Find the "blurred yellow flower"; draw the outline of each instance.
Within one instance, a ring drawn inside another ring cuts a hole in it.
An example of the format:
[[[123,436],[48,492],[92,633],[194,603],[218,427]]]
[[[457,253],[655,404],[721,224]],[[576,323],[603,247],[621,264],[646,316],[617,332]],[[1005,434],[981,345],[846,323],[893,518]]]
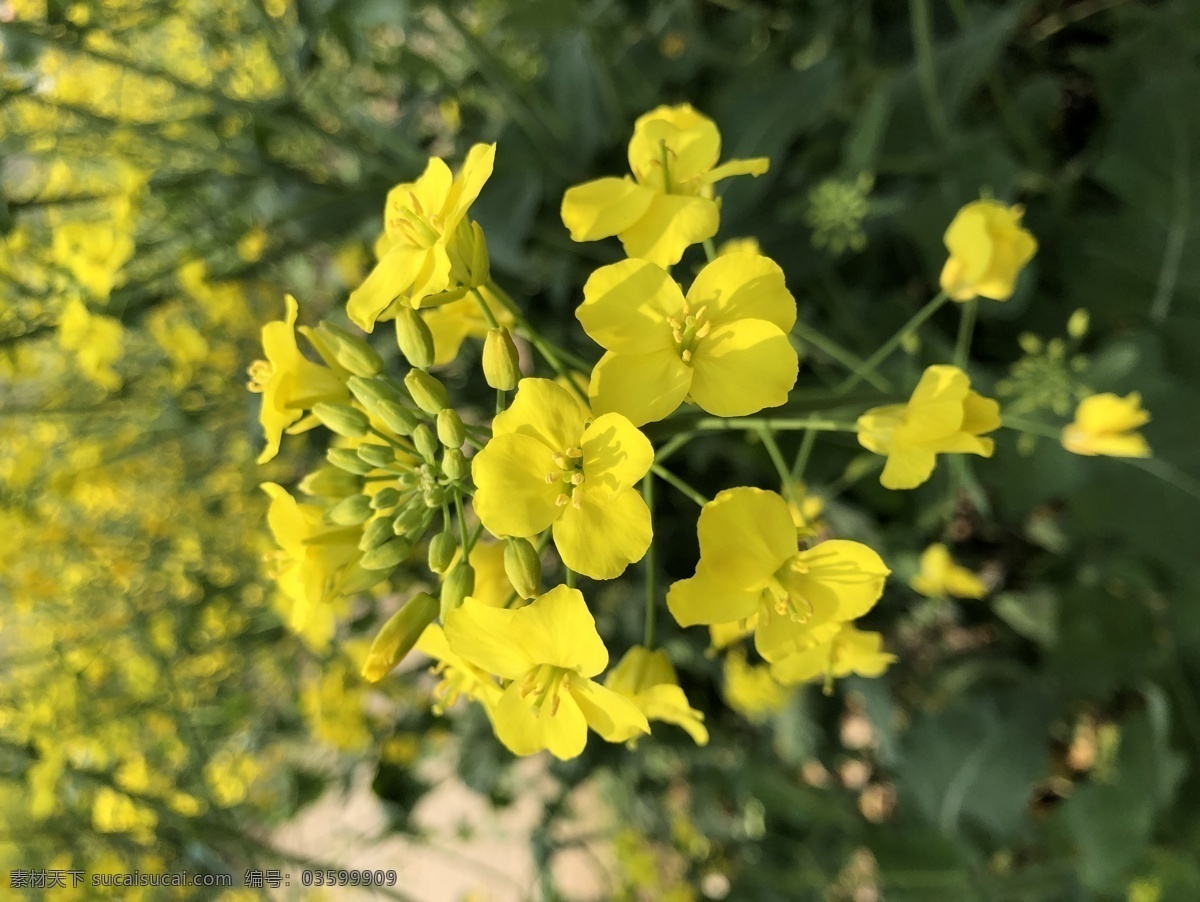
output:
[[[700,271],[685,297],[677,283],[659,266],[644,260],[628,260],[595,270],[584,287],[584,301],[575,313],[587,334],[608,351],[592,371],[590,392],[595,412],[619,412],[638,425],[665,418],[687,398],[717,416],[743,416],[784,403],[797,378],[798,358],[787,337],[796,319],[796,302],[786,288],[781,268],[767,257],[749,254],[729,254],[717,258]]]
[[[858,418],[858,439],[861,445],[874,453],[886,455],[887,461],[881,476],[881,484],[890,489],[911,489],[924,483],[933,471],[938,453],[970,453],[990,458],[994,449],[994,441],[980,436],[1001,426],[998,404],[970,390],[969,378],[962,370],[950,365],[935,365],[927,368],[907,403],[870,409]]]
[[[134,240],[127,224],[128,217],[119,217],[110,222],[69,221],[55,228],[53,236],[52,257],[57,264],[71,273],[77,281],[92,297],[104,301],[108,299],[123,267],[134,254]]]
[[[608,654],[580,591],[560,585],[521,608],[512,610],[494,608],[469,599],[447,615],[445,629],[450,648],[465,660],[510,682],[491,715],[498,739],[516,755],[528,755],[546,749],[563,761],[578,756],[585,748],[589,726],[609,742],[623,742],[650,730],[645,717],[628,698],[592,680],[608,665]]]
[[[490,717],[501,696],[500,686],[490,674],[468,662],[451,650],[443,628],[435,623],[427,627],[418,640],[415,648],[436,662],[430,671],[441,678],[433,690],[434,702],[432,709],[438,716],[454,705],[461,696],[480,703]]]
[[[827,681],[854,673],[869,678],[879,677],[896,660],[895,656],[882,651],[882,637],[879,633],[862,631],[846,622],[813,637],[816,641],[809,645],[798,648],[771,664],[771,675],[785,685],[823,678]]]
[[[782,709],[788,702],[792,694],[790,689],[780,684],[772,675],[768,666],[747,664],[744,652],[738,648],[726,656],[723,669],[724,677],[724,696],[731,707],[752,722],[762,722]]]
[[[677,263],[688,246],[714,237],[719,227],[719,205],[712,198],[712,184],[734,175],[762,175],[770,164],[766,158],[730,161],[717,166],[721,147],[720,134],[714,122],[687,105],[660,106],[638,118],[627,153],[633,177],[605,177],[570,188],[564,195],[560,214],[574,241],[583,242],[619,235],[628,257],[645,259],[665,267]]]
[[[527,377],[520,382],[512,405],[493,420],[493,438],[472,460],[472,474],[477,490],[472,504],[482,524],[496,536],[531,537],[552,526],[554,542],[565,566],[597,580],[618,577],[630,563],[640,560],[649,546],[652,533],[649,509],[633,486],[647,473],[653,460],[653,449],[648,440],[623,416],[610,412],[592,420],[570,391],[550,380]]]
[[[645,716],[648,721],[661,721],[674,724],[684,729],[699,746],[707,745],[710,735],[703,724],[704,714],[691,707],[678,681],[677,673],[663,650],[652,651],[642,646],[633,646],[605,678],[605,686],[629,698]]]
[[[1137,429],[1150,421],[1150,414],[1141,407],[1141,393],[1133,392],[1123,398],[1111,393],[1092,395],[1082,400],[1077,409],[1074,421],[1064,428],[1061,441],[1064,448],[1073,453],[1090,456],[1100,455],[1113,457],[1144,458],[1151,456],[1151,449],[1147,441]]]
[[[702,509],[698,524],[700,559],[695,576],[672,584],[667,597],[668,608],[682,627],[698,624],[726,624],[758,614],[754,632],[756,650],[770,662],[820,627],[855,619],[870,610],[881,595],[888,570],[876,552],[859,542],[829,539],[806,550],[798,550],[797,533],[788,504],[776,493],[742,486],[722,492]]]
[[[981,599],[987,594],[987,588],[980,578],[969,570],[955,563],[945,545],[940,543],[936,543],[929,546],[921,555],[919,572],[910,582],[911,587],[920,594],[933,598],[952,596],[962,598]]]
[[[91,313],[79,297],[73,297],[67,303],[61,315],[58,330],[59,344],[66,350],[74,351],[81,371],[92,381],[108,390],[114,390],[122,386],[122,379],[112,366],[123,354],[124,330],[119,320],[110,316]]]
[[[940,279],[942,289],[955,301],[967,301],[979,296],[1000,301],[1007,300],[1012,296],[1019,273],[1036,253],[1037,243],[1033,236],[1019,225],[1024,209],[1020,206],[1008,206],[992,200],[979,200],[966,205],[956,215],[944,235],[944,241],[950,255],[943,268]]]

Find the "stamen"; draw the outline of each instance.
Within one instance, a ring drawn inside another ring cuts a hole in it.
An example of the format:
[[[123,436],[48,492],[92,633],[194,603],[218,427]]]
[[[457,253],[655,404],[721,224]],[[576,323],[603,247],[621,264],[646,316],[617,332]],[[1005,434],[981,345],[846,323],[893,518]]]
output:
[[[564,493],[560,493],[557,497],[555,503],[557,507],[565,507],[571,500],[568,495]],[[578,503],[575,504],[578,508]]]

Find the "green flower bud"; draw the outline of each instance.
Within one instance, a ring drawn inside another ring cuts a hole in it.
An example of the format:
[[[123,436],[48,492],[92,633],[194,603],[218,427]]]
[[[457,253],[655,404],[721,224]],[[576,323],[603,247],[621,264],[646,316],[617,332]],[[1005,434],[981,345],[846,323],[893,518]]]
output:
[[[387,486],[377,491],[371,499],[370,504],[371,508],[375,510],[384,510],[394,508],[400,503],[401,495],[397,489],[391,486]]]
[[[506,391],[515,389],[521,376],[519,365],[519,355],[509,331],[504,327],[488,330],[483,346],[482,363],[485,379],[488,385],[495,389]]]
[[[394,534],[392,530],[390,521],[384,517],[378,517],[369,522],[365,528],[358,544],[359,549],[365,552],[378,547],[387,541],[391,540]]]
[[[391,446],[369,442],[358,445],[356,452],[361,459],[375,468],[385,468],[390,466],[396,461],[394,450]]]
[[[428,564],[431,571],[443,575],[452,561],[458,547],[457,540],[453,532],[449,530],[444,530],[433,537],[429,544],[428,555]]]
[[[347,385],[352,394],[368,412],[375,414],[379,404],[384,402],[403,403],[404,397],[402,393],[389,378],[382,376],[374,378],[364,378],[357,376],[351,376],[347,381]]]
[[[336,434],[353,438],[365,435],[369,427],[369,420],[361,411],[347,404],[324,402],[319,402],[312,407],[312,412],[320,422]]]
[[[448,448],[460,449],[466,440],[466,432],[464,424],[456,411],[451,408],[445,408],[438,413],[436,422],[437,430],[437,435],[441,443]]]
[[[378,403],[376,414],[386,427],[398,436],[407,436],[412,434],[419,424],[419,421],[414,413],[407,408],[398,403],[387,401]]]
[[[420,424],[411,435],[416,449],[423,459],[430,463],[435,462],[440,446],[436,438],[427,425]]]
[[[359,561],[361,567],[368,570],[389,570],[403,562],[411,550],[411,545],[406,539],[399,537],[393,537],[382,544],[364,553]]]
[[[385,623],[373,641],[362,670],[362,677],[370,682],[378,682],[395,668],[413,648],[423,632],[434,620],[439,610],[439,602],[427,593],[422,592],[412,597],[395,613]]]
[[[325,518],[328,522],[339,525],[348,526],[358,525],[366,522],[373,514],[368,497],[359,493],[345,498],[326,511]]]
[[[441,468],[445,476],[454,481],[461,481],[468,475],[469,469],[464,456],[458,448],[450,448],[443,453]]]
[[[349,473],[361,476],[370,472],[374,468],[369,464],[361,460],[354,449],[336,447],[327,449],[326,458],[330,464]]]
[[[424,533],[432,520],[433,513],[422,501],[414,499],[393,518],[392,529],[394,534],[408,537],[411,541],[416,542]]]
[[[443,621],[447,614],[460,606],[464,599],[474,590],[475,574],[474,570],[468,563],[460,562],[450,573],[442,583],[440,595],[440,611]]]
[[[446,498],[446,493],[444,488],[437,484],[424,487],[422,494],[423,500],[427,508],[434,509],[441,507]]]
[[[396,315],[395,323],[398,347],[412,366],[424,370],[433,364],[434,356],[434,340],[431,332],[420,313],[406,304],[401,303]]]
[[[431,415],[435,415],[448,405],[448,395],[444,386],[439,380],[420,369],[414,369],[409,371],[405,378],[405,385],[417,406],[422,410]]]
[[[300,491],[309,496],[340,498],[359,492],[362,482],[353,475],[333,466],[322,465],[302,479],[299,485]]]
[[[364,377],[373,377],[383,369],[383,359],[365,340],[327,321],[323,321],[318,325],[317,330],[339,364],[355,376]]]
[[[504,565],[506,576],[520,597],[524,599],[531,599],[539,595],[541,580],[541,561],[533,545],[526,538],[508,538],[504,553]]]
[[[1088,310],[1081,308],[1074,311],[1070,317],[1067,324],[1067,331],[1071,338],[1079,339],[1083,337],[1087,334],[1090,324],[1090,316]]]
[[[484,232],[477,222],[471,221],[472,245],[472,253],[470,265],[470,276],[472,285],[478,287],[486,284],[490,278],[490,257]]]

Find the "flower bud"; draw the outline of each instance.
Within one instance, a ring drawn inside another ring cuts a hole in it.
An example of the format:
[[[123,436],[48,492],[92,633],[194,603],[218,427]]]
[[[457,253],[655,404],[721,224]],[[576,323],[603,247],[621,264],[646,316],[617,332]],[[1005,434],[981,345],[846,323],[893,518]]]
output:
[[[396,567],[406,558],[411,550],[411,544],[403,537],[393,537],[382,544],[364,553],[359,561],[361,567],[368,570],[387,570]]]
[[[447,614],[460,606],[465,598],[473,592],[475,579],[475,571],[470,565],[464,562],[460,562],[443,581],[440,594],[440,611],[443,621]]]
[[[412,366],[424,370],[433,364],[434,356],[434,340],[431,332],[420,313],[402,302],[396,314],[395,323],[398,347]]]
[[[423,490],[422,495],[423,500],[427,508],[434,509],[439,508],[446,501],[446,494],[445,490],[442,486],[434,484],[426,486]]]
[[[388,377],[364,378],[357,376],[351,376],[347,381],[347,385],[350,391],[363,408],[372,414],[376,413],[378,405],[383,402],[403,403],[403,394]]]
[[[433,537],[429,544],[428,555],[428,564],[431,571],[443,575],[453,559],[458,547],[457,540],[453,532],[449,530],[444,530]]]
[[[417,406],[422,410],[431,415],[435,415],[448,405],[448,395],[444,386],[439,380],[420,369],[414,369],[409,371],[405,378],[405,385]]]
[[[424,533],[432,519],[433,513],[422,501],[414,499],[393,518],[392,529],[394,534],[408,536],[414,543]]]
[[[1089,313],[1085,308],[1081,308],[1074,311],[1068,320],[1067,331],[1070,337],[1077,339],[1084,337],[1087,333],[1090,325],[1090,318]]]
[[[359,549],[366,552],[378,547],[393,538],[393,533],[390,522],[384,517],[378,517],[367,524],[358,544]]]
[[[420,423],[411,435],[416,449],[424,460],[431,463],[436,460],[440,445],[428,426]]]
[[[434,620],[439,610],[439,602],[427,593],[422,592],[412,597],[395,613],[388,619],[373,641],[362,670],[362,677],[370,682],[377,682],[393,670],[413,648],[423,632]]]
[[[484,232],[477,222],[471,220],[472,246],[472,252],[470,266],[470,277],[472,285],[478,287],[486,284],[490,278],[490,257]]]
[[[345,498],[326,511],[325,519],[334,524],[346,526],[358,525],[366,522],[373,514],[368,497],[359,493]]]
[[[370,507],[374,510],[384,510],[394,508],[400,503],[401,497],[400,493],[395,487],[387,486],[375,492],[370,501]]]
[[[388,445],[367,442],[358,446],[356,452],[361,460],[369,464],[374,468],[383,468],[391,466],[395,461],[394,449]]]
[[[369,420],[361,411],[347,404],[324,402],[319,402],[312,407],[312,412],[322,424],[335,433],[342,436],[353,438],[365,435],[369,427]]]
[[[382,357],[365,340],[327,321],[323,321],[317,326],[317,331],[340,365],[355,376],[369,378],[379,373],[383,367]]]
[[[519,596],[525,599],[531,599],[537,596],[540,590],[541,578],[541,564],[540,559],[533,545],[525,538],[508,538],[504,552],[504,567],[507,578]]]
[[[447,448],[460,449],[466,440],[466,432],[465,427],[458,413],[453,408],[445,408],[438,413],[436,423],[438,440]]]
[[[398,403],[387,401],[378,403],[376,414],[386,427],[398,436],[410,436],[415,428],[419,425],[419,421],[414,413],[407,408]]]
[[[322,465],[305,476],[299,484],[300,491],[307,495],[331,498],[341,498],[358,492],[362,483],[351,474],[332,466]]]
[[[329,463],[341,470],[360,476],[368,474],[374,468],[369,464],[361,460],[354,449],[336,447],[327,449],[326,458]]]
[[[485,379],[488,385],[495,389],[506,391],[515,389],[521,376],[519,365],[519,355],[509,331],[503,327],[488,330],[483,346],[482,363]]]
[[[446,477],[454,481],[461,481],[468,475],[469,469],[464,456],[458,448],[449,448],[443,453],[441,468]]]

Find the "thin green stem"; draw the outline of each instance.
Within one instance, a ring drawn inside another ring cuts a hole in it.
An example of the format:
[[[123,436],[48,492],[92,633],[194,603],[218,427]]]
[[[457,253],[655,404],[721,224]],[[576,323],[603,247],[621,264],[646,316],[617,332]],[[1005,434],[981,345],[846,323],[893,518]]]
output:
[[[1155,476],[1195,499],[1200,501],[1200,482],[1181,472],[1171,465],[1164,461],[1151,458],[1116,458],[1122,462]]]
[[[708,499],[684,480],[657,464],[653,464],[650,471],[701,507],[708,503]]]
[[[673,437],[662,446],[655,454],[655,461],[661,464],[687,443],[693,437],[695,433],[690,431],[679,434]]]
[[[496,389],[496,401],[495,412],[497,415],[503,412],[506,406],[506,392],[502,389]]]
[[[718,255],[714,243],[711,238],[705,238],[702,244],[708,262],[713,261]]]
[[[669,167],[668,154],[668,150],[664,140],[659,140],[660,150],[660,157],[663,173],[664,192],[671,195],[672,187]]]
[[[654,640],[656,608],[656,550],[652,540],[645,557],[646,577],[644,623],[644,635],[643,644],[646,649],[652,649]],[[643,480],[643,497],[651,516],[652,521],[654,510],[654,479],[652,474],[648,473]]]
[[[960,323],[954,353],[954,363],[960,369],[965,369],[970,351],[978,309],[978,298],[974,298],[962,304]]]
[[[565,580],[566,587],[575,588],[576,584],[576,573],[564,564]]]
[[[789,500],[796,501],[791,472],[785,461],[778,445],[771,430],[764,425],[760,425],[756,431],[768,453],[780,479],[783,493]]]
[[[848,432],[857,432],[856,423],[809,417],[791,418],[775,418],[743,417],[727,419],[710,417],[698,420],[693,425],[697,430],[716,431],[758,430],[764,428],[779,431],[806,430]]]
[[[463,500],[461,492],[457,491],[454,494],[454,500],[455,508],[459,525],[460,541],[462,548],[462,561],[467,562],[472,548],[473,542],[470,537],[468,531]]]
[[[471,289],[471,293],[474,297],[484,316],[490,328],[495,329],[499,328],[499,324],[485,299],[477,287]]]
[[[950,134],[950,125],[941,101],[938,85],[929,9],[927,0],[909,0],[910,25],[916,56],[917,74],[926,111],[936,137],[944,144],[948,139]]]
[[[1028,434],[1051,439],[1057,441],[1061,438],[1061,430],[1051,426],[1019,417],[1008,415],[1002,415],[1002,423],[1004,427],[1012,429]]]
[[[515,324],[556,373],[567,383],[568,390],[572,391],[586,406],[591,404],[588,397],[562,363],[558,353],[527,321],[509,295],[493,281],[489,281],[489,286],[513,316]]]
[[[862,372],[864,380],[881,391],[890,391],[892,386],[889,380],[870,369],[864,369],[866,362],[814,328],[797,319],[791,332],[802,341],[809,344],[853,372]]]
[[[797,483],[801,481],[817,437],[818,431],[810,428],[805,430],[794,462],[791,471],[792,480]]]
[[[906,337],[917,329],[937,311],[949,298],[945,291],[940,291],[927,303],[882,346],[859,368],[835,389],[839,393],[847,391],[863,380],[868,372],[872,372],[898,348]]]

